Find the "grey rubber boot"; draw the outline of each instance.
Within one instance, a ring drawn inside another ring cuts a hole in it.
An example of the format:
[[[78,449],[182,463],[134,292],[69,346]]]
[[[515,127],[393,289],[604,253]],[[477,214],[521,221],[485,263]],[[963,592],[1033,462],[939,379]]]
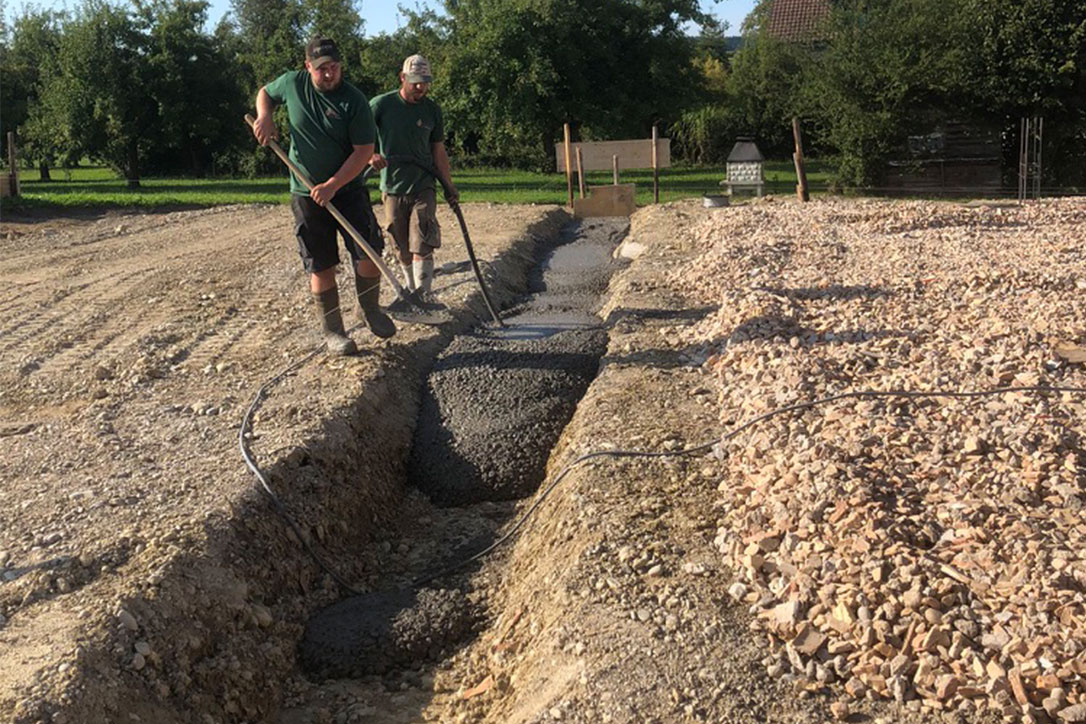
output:
[[[374,335],[380,338],[390,338],[396,333],[396,327],[393,321],[380,307],[379,300],[381,277],[368,278],[355,275],[355,282],[359,304],[361,308],[366,325]]]
[[[357,348],[353,340],[346,335],[340,310],[338,288],[334,287],[325,291],[313,295],[316,309],[322,329],[326,347],[329,353],[339,356],[351,355],[357,352]]]

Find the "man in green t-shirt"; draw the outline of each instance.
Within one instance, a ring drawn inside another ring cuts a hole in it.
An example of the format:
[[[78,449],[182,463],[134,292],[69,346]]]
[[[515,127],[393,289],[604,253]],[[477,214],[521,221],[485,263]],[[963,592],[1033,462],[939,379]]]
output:
[[[336,268],[340,262],[336,238],[337,230],[343,238],[355,267],[355,285],[366,326],[378,337],[389,338],[396,332],[394,323],[379,306],[380,271],[326,208],[330,201],[378,254],[383,250],[383,240],[372,210],[367,190],[359,175],[373,155],[376,132],[368,99],[360,90],[343,81],[339,50],[332,39],[316,37],[307,44],[305,70],[287,72],[261,88],[256,98],[257,117],[252,131],[262,145],[279,136],[272,115],[277,105],[286,103],[289,118],[290,158],[315,186],[310,190],[291,173],[292,208],[299,253],[310,280],[310,286],[328,350],[342,356],[356,352],[355,343],[345,334],[336,280]]]
[[[374,98],[370,103],[377,129],[377,150],[370,163],[381,172],[381,187],[385,213],[385,227],[394,239],[409,287],[429,297],[434,271],[434,250],[440,247],[440,229],[436,217],[435,180],[429,171],[401,157],[410,157],[437,171],[452,200],[458,199],[458,193],[452,181],[449,161],[444,142],[443,118],[439,105],[427,96],[432,82],[430,64],[423,56],[415,54],[405,60],[401,71],[399,88]]]

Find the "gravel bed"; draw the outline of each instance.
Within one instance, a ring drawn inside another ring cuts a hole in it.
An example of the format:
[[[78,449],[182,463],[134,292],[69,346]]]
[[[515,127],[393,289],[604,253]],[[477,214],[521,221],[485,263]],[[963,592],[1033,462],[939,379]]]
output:
[[[767,672],[803,688],[829,687],[841,697],[835,712],[847,717],[850,699],[893,699],[917,710],[957,710],[969,718],[990,710],[1010,720],[1086,722],[1086,455],[1083,445],[1086,394],[1021,391],[974,398],[850,398],[772,418],[719,445],[726,470],[719,484],[717,549],[734,576],[729,592],[754,613],[751,626],[768,637]],[[755,208],[714,210],[687,228],[681,242],[696,256],[671,272],[671,280],[718,309],[697,324],[660,332],[674,346],[704,349],[721,393],[719,417],[725,429],[779,407],[858,390],[969,391],[1018,386],[1086,387],[1081,349],[1086,341],[1086,199],[1065,199],[1018,206],[896,202],[764,203]]]

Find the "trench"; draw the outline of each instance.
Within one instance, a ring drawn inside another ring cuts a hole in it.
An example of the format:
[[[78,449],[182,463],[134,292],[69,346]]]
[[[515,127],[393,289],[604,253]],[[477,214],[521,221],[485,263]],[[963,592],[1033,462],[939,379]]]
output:
[[[394,527],[398,536],[381,544],[391,562],[373,590],[342,598],[309,618],[297,650],[299,668],[316,686],[304,700],[286,708],[279,719],[285,724],[309,720],[320,702],[338,701],[338,711],[323,710],[336,722],[417,721],[431,697],[427,687],[434,670],[483,631],[498,612],[487,607],[491,592],[500,584],[502,547],[489,556],[498,562],[481,575],[481,561],[461,565],[496,542],[543,481],[550,453],[596,374],[609,339],[598,313],[611,276],[620,266],[613,253],[628,231],[627,219],[594,219],[568,223],[529,273],[527,292],[503,312],[504,327],[476,327],[456,336],[436,355],[424,382],[412,442],[405,464],[405,505]]]

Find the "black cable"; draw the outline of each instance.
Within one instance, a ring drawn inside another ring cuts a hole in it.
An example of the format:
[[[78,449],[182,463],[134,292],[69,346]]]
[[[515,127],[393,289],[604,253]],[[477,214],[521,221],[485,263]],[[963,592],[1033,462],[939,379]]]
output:
[[[263,384],[258,390],[244,416],[239,431],[238,441],[240,450],[246,464],[261,484],[263,491],[271,500],[276,510],[289,526],[305,550],[322,569],[347,591],[353,595],[360,595],[360,591],[349,584],[333,569],[327,564],[310,544],[298,525],[291,516],[285,505],[272,489],[266,478],[251,456],[246,435],[251,427],[251,418],[262,402],[269,388],[316,356],[324,349],[321,345],[299,360],[289,365]]]
[[[456,571],[487,555],[510,539],[535,512],[542,503],[564,478],[578,465],[598,457],[637,458],[655,458],[688,455],[708,451],[720,444],[735,437],[756,424],[781,414],[803,410],[844,399],[868,397],[926,398],[945,397],[970,399],[1012,392],[1039,392],[1044,393],[1063,392],[1086,394],[1086,388],[1070,387],[1018,386],[968,392],[948,391],[933,391],[923,392],[899,390],[878,391],[870,390],[848,392],[778,408],[748,420],[713,441],[680,450],[659,452],[650,452],[618,449],[592,452],[582,455],[565,466],[552,482],[534,502],[509,531],[487,547],[466,559],[430,575],[414,580],[413,587],[419,587]]]
[[[566,476],[576,467],[590,460],[602,457],[625,458],[656,458],[684,456],[708,451],[759,423],[781,414],[809,409],[843,399],[868,398],[895,398],[918,399],[943,397],[971,399],[1013,392],[1061,393],[1086,394],[1086,387],[1013,386],[974,391],[949,391],[867,390],[848,392],[777,408],[744,422],[734,429],[711,441],[680,450],[653,452],[620,449],[595,451],[582,455],[566,465],[511,528],[496,541],[466,559],[433,573],[414,580],[411,587],[417,588],[457,571],[484,557],[509,540],[522,527]],[[251,428],[252,417],[266,396],[268,389],[318,355],[324,347],[317,347],[302,358],[284,368],[259,388],[243,417],[238,436],[239,448],[247,466],[260,482],[263,490],[312,559],[345,590],[352,595],[361,595],[361,591],[352,586],[324,561],[308,541],[280,498],[275,494],[263,473],[256,464],[249,449],[246,434]]]

